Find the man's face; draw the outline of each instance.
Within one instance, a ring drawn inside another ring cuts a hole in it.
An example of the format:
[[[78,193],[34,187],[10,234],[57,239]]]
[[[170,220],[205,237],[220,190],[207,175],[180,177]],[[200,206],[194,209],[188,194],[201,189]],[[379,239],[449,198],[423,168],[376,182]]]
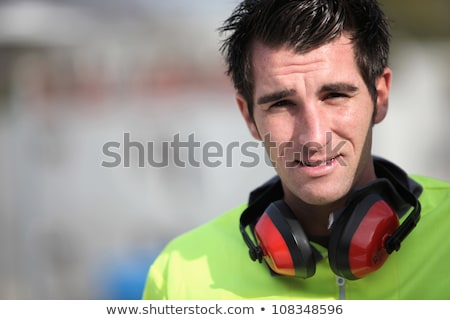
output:
[[[353,45],[347,37],[343,36],[334,41],[303,54],[298,54],[287,48],[271,48],[257,42],[253,49],[254,102],[253,121],[249,114],[245,100],[238,95],[238,103],[253,136],[264,141],[266,149],[282,181],[286,197],[293,197],[311,205],[329,205],[341,199],[354,187],[364,184],[375,177],[371,157],[372,126],[383,119],[387,110],[387,102],[390,83],[390,70],[386,68],[386,72],[376,82],[378,97],[375,105],[356,64],[354,56]]]

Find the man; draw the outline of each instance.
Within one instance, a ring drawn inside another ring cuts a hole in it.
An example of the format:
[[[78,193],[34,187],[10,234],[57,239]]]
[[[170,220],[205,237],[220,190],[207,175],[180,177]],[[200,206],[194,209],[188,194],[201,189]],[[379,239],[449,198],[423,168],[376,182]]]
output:
[[[222,45],[229,72],[236,89],[237,104],[253,137],[263,142],[278,175],[249,194],[249,201],[212,221],[173,240],[163,251],[151,267],[143,295],[143,299],[450,299],[450,243],[446,235],[450,227],[450,184],[426,177],[409,176],[394,164],[371,154],[372,128],[386,117],[392,73],[388,66],[389,32],[385,16],[375,0],[243,0],[220,30],[229,34]]]

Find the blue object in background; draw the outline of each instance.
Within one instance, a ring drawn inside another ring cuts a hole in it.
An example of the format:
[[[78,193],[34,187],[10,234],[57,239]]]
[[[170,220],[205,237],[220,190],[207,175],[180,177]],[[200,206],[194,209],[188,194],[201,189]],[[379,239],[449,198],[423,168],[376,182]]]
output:
[[[150,266],[160,251],[160,249],[148,251],[138,250],[125,255],[106,258],[97,272],[98,276],[96,281],[99,287],[98,288],[97,298],[101,300],[139,300],[141,299],[148,271]]]

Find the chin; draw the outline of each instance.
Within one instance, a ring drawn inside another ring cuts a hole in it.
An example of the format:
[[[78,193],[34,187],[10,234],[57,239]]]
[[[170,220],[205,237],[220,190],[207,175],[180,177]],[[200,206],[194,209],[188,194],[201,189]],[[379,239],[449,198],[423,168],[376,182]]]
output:
[[[316,187],[312,186],[304,187],[293,194],[304,202],[310,205],[319,206],[326,206],[337,202],[348,195],[349,189],[339,183],[334,183],[334,186],[321,185]]]
[[[329,195],[307,195],[300,198],[301,200],[309,205],[314,206],[326,206],[331,205],[335,203],[341,199],[343,197],[333,197]]]

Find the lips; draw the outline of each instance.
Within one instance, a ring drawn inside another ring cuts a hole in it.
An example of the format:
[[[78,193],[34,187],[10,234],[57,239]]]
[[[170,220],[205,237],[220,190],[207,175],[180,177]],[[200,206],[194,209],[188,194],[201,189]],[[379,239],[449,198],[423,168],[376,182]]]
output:
[[[328,166],[332,165],[332,163],[341,155],[337,155],[326,159],[320,159],[314,160],[308,159],[296,160],[296,162],[299,166],[306,167],[313,167]]]

